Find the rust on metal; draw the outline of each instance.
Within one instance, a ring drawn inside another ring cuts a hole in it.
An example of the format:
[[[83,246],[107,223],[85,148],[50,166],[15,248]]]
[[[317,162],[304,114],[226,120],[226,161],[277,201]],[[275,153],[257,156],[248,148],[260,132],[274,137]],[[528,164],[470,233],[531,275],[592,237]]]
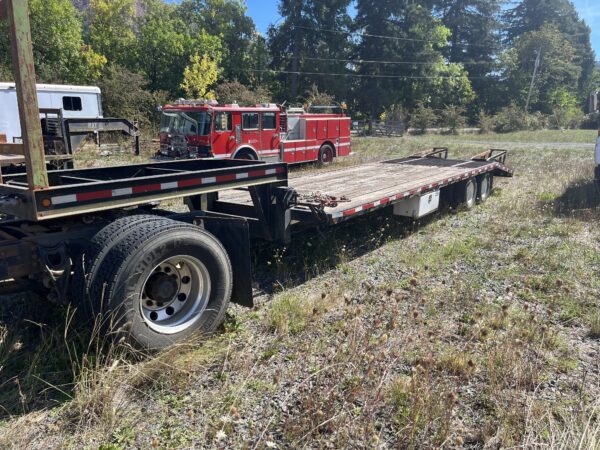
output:
[[[42,132],[39,114],[36,86],[36,79],[30,27],[28,0],[4,0],[11,42],[13,75],[15,79],[25,160],[26,160],[27,180],[30,188],[36,190],[48,188],[48,179]]]
[[[6,154],[15,155],[23,155],[23,146],[24,145],[20,144],[0,143],[0,155],[8,155]]]

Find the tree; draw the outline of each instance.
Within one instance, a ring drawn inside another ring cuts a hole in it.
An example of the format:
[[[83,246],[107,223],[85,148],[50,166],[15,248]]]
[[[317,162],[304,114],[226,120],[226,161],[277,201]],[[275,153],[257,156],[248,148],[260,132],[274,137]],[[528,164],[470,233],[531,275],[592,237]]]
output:
[[[235,79],[234,81],[222,83],[216,87],[215,92],[217,100],[222,104],[229,104],[236,103],[245,106],[252,106],[263,103],[270,102],[271,94],[266,88],[260,87],[254,89],[250,89]]]
[[[206,54],[202,55],[195,54],[191,57],[189,66],[185,68],[183,79],[181,86],[187,97],[193,99],[216,99],[216,95],[211,89],[219,78],[220,69],[218,65],[218,61]]]
[[[134,31],[136,7],[135,0],[91,0],[86,18],[88,23],[87,40],[94,48],[106,57],[109,63],[125,65],[131,65],[130,56],[136,37]]]
[[[359,61],[357,71],[361,78],[356,93],[360,107],[368,116],[375,118],[392,105],[402,105],[410,110],[421,102],[429,106],[440,107],[448,103],[464,106],[474,99],[474,94],[467,74],[462,65],[458,63],[447,64],[442,53],[447,46],[451,32],[438,18],[434,17],[430,8],[425,4],[419,4],[399,2],[382,2],[374,0],[358,0],[357,5],[356,29],[361,35],[356,51]]]
[[[501,26],[500,17],[503,0],[438,0],[435,8],[436,14],[440,16],[444,25],[451,31],[448,47],[444,51],[444,55],[448,58],[449,62],[462,64],[466,69],[474,90],[479,100],[478,106],[488,110],[497,108],[500,81],[497,75],[498,69],[497,58],[502,49]],[[478,111],[472,111],[472,117],[477,116]]]
[[[194,32],[202,31],[212,36],[218,37],[222,44],[222,74],[225,79],[231,80],[236,79],[243,83],[249,84],[254,78],[252,52],[256,30],[253,20],[247,16],[247,8],[244,1],[240,0],[184,0],[179,9],[181,17]]]
[[[219,38],[208,34],[202,30],[191,30],[181,16],[181,12],[178,6],[173,4],[166,4],[161,0],[143,0],[142,5],[144,13],[136,21],[136,25],[139,31],[135,47],[135,69],[143,73],[148,81],[148,88],[152,91],[164,90],[170,92],[172,96],[181,95],[181,87],[184,71],[192,56],[196,54],[207,55],[216,59],[220,58],[221,42]]]
[[[572,94],[577,94],[579,81],[582,71],[577,55],[577,51],[555,25],[546,24],[542,26],[540,30],[527,32],[515,40],[514,46],[506,52],[503,58],[506,69],[507,82],[512,95],[512,99],[520,106],[524,106],[528,95],[537,52],[541,50],[540,63],[533,85],[530,108],[548,114],[552,113],[551,93],[560,88]]]
[[[34,59],[36,71],[40,80],[45,82],[84,83],[93,82],[99,75],[107,59],[95,52],[93,48],[83,44],[82,35],[82,24],[70,0],[29,0]],[[2,23],[0,27],[0,65],[10,69],[10,52],[6,24]]]
[[[272,57],[271,67],[275,71],[277,80],[280,84],[280,96],[288,92],[291,101],[297,101],[300,93],[305,91],[315,84],[322,90],[326,90],[338,98],[345,98],[350,92],[347,74],[351,74],[349,64],[351,37],[347,32],[351,26],[351,19],[348,13],[350,0],[280,0],[279,11],[284,20],[277,26],[272,26],[269,30],[269,45]]]
[[[592,85],[592,80],[595,63],[595,55],[591,45],[591,31],[588,25],[580,18],[571,0],[523,0],[505,13],[505,19],[507,23],[507,37],[509,44],[514,44],[520,37],[532,32],[539,31],[546,26],[552,25],[562,33],[562,37],[574,48],[580,69],[577,87],[581,98],[585,98]]]

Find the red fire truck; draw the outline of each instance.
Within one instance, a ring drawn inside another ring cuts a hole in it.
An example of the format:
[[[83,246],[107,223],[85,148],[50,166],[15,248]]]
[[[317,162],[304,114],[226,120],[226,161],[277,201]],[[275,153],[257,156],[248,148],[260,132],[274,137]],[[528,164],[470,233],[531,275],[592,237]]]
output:
[[[252,107],[243,107],[236,104],[220,105],[213,101],[195,101],[179,100],[175,104],[163,106],[160,133],[160,150],[156,156],[174,158],[203,158],[263,160],[296,163],[315,161],[325,164],[330,163],[335,157],[349,155],[351,151],[350,135],[351,119],[345,116],[342,106],[309,108],[307,112],[302,108],[286,108],[273,104],[263,104]]]

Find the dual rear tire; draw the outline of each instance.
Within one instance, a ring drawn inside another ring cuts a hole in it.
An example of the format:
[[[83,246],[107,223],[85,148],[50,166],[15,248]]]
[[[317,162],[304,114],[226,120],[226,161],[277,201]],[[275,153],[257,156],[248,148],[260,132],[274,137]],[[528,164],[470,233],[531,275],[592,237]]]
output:
[[[223,321],[230,300],[233,282],[231,264],[226,251],[220,242],[213,235],[198,227],[155,216],[135,216],[119,219],[98,232],[91,242],[75,275],[74,295],[85,315],[96,321],[101,330],[118,338],[126,338],[134,347],[154,350],[163,348],[186,339],[194,334],[208,334],[214,332]]]

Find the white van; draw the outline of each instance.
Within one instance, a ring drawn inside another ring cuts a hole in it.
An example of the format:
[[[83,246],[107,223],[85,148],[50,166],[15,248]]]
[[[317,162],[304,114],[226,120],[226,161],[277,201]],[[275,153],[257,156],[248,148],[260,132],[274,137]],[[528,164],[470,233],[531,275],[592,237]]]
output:
[[[101,92],[99,87],[87,86],[54,85],[46,84],[37,84],[37,89],[39,108],[63,109],[63,118],[102,118]],[[21,137],[21,133],[16,91],[14,82],[0,82],[0,135],[6,135],[6,141],[10,143]]]

